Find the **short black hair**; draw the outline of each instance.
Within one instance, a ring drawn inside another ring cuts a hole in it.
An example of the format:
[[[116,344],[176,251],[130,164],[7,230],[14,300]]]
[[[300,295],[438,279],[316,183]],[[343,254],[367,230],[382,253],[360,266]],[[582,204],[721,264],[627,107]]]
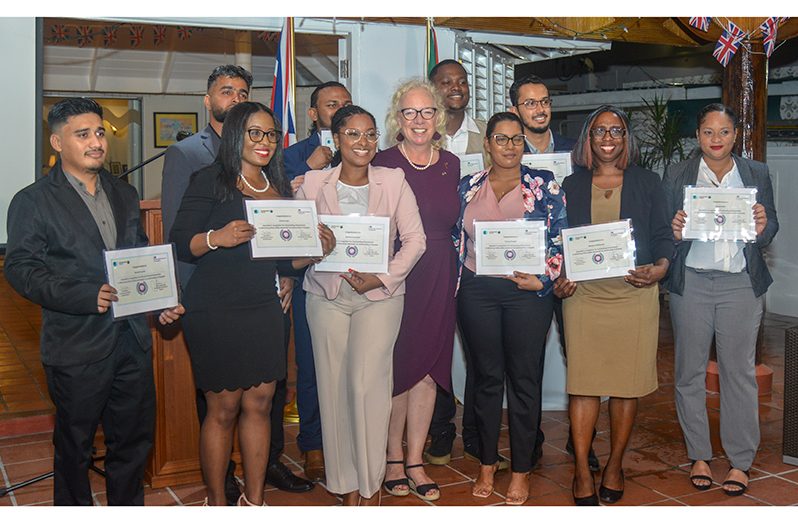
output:
[[[459,61],[452,59],[446,59],[439,62],[429,71],[428,76],[428,80],[432,82],[437,74],[440,68],[449,65],[457,65],[465,71],[464,67]]]
[[[85,97],[71,97],[59,101],[51,108],[48,114],[48,125],[52,133],[57,132],[59,128],[65,124],[70,117],[90,113],[97,114],[102,120],[103,116],[103,108],[93,99]]]
[[[513,122],[517,123],[523,132],[523,125],[522,121],[519,116],[514,113],[508,112],[500,112],[493,115],[489,120],[486,127],[486,138],[490,138],[498,123],[505,121]]]
[[[331,132],[335,134],[339,133],[350,117],[357,115],[365,115],[370,118],[375,128],[377,127],[376,121],[374,117],[371,113],[359,106],[355,105],[348,105],[337,110],[332,117],[331,126]]]
[[[216,67],[208,78],[207,89],[209,92],[214,83],[219,77],[240,78],[244,80],[250,90],[253,82],[253,77],[251,73],[243,67],[235,65],[228,64],[226,65],[221,65]]]
[[[523,85],[531,84],[542,85],[548,89],[543,80],[538,75],[530,74],[514,81],[510,89],[509,93],[511,105],[515,107],[518,105],[518,92]]]
[[[310,105],[313,108],[317,108],[318,98],[321,91],[327,88],[333,87],[337,87],[342,88],[346,90],[346,86],[336,81],[328,81],[316,87],[312,93],[311,92]]]
[[[699,129],[709,112],[720,112],[730,118],[734,127],[736,128],[738,123],[738,117],[732,108],[721,103],[711,103],[702,108],[697,115],[697,129]]]

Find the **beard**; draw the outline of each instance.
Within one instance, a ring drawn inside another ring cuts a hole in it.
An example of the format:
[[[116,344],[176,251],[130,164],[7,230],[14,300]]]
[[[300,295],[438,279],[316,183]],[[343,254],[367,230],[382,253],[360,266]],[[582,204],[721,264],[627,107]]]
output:
[[[215,107],[212,107],[211,112],[214,119],[218,122],[223,123],[229,110],[230,109],[223,109]]]
[[[535,127],[530,126],[524,122],[523,124],[525,129],[528,130],[533,133],[538,134],[542,134],[546,133],[549,129],[550,125],[550,123],[548,123],[543,126],[539,126]]]

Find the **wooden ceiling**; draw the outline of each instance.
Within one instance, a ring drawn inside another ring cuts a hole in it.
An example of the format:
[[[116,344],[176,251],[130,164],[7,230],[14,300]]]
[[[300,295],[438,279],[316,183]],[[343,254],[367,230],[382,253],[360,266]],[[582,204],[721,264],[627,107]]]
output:
[[[722,25],[729,19],[754,38],[761,37],[757,27],[768,17],[714,17],[708,31],[704,32],[689,26],[687,17],[536,17],[530,18],[512,17],[434,17],[435,26],[469,31],[497,32],[585,40],[601,41],[605,40],[649,44],[661,44],[679,46],[700,46],[717,41],[722,32]],[[395,24],[423,25],[427,19],[418,17],[357,18],[362,21]],[[779,26],[777,40],[781,41],[798,36],[798,18],[789,18]]]

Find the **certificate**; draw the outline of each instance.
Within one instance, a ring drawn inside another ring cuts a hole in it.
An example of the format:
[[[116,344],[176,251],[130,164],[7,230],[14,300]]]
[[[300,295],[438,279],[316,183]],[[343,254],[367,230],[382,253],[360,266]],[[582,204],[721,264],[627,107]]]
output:
[[[458,156],[460,160],[460,176],[461,178],[484,170],[484,159],[482,153],[472,153],[470,154],[463,154]]]
[[[112,303],[112,312],[114,319],[141,313],[174,307],[178,305],[178,296],[174,257],[172,244],[165,244],[146,247],[104,251],[106,271],[109,284],[117,290],[118,301]]]
[[[336,239],[336,248],[314,267],[317,272],[335,272],[344,273],[351,269],[367,273],[383,274],[388,272],[390,221],[388,217],[379,216],[341,215],[321,215],[320,220],[332,230]]]
[[[684,193],[684,209],[687,215],[685,227],[681,235],[685,239],[707,241],[735,241],[754,242],[756,238],[754,217],[752,208],[756,201],[757,188],[715,188],[693,187],[687,186]]]
[[[629,270],[635,269],[635,244],[631,228],[631,219],[607,223],[571,228],[562,230],[562,241],[567,279],[574,281],[582,281],[625,276]]]
[[[546,226],[544,221],[538,220],[515,220],[511,221],[474,221],[475,231],[476,275],[510,275],[515,271],[533,274],[544,274],[546,267],[545,259],[546,251]]]
[[[250,242],[252,258],[274,258],[317,257],[322,255],[322,247],[318,231],[318,221],[315,200],[260,200],[246,199],[245,203],[247,220],[255,227],[255,234]]]
[[[522,164],[533,169],[538,169],[547,170],[552,172],[558,184],[562,183],[565,177],[572,173],[571,153],[552,153],[530,154],[523,154],[522,160]]]

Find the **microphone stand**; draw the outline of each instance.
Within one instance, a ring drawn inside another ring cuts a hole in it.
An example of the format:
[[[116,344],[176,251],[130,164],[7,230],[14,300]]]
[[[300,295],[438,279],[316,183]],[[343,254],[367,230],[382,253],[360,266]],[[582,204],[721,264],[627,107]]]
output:
[[[131,173],[143,167],[157,159],[166,154],[168,148],[167,148],[148,159],[118,175],[114,175],[119,178],[128,181],[127,176]],[[182,130],[176,134],[176,141],[178,142],[194,134],[188,131]]]

